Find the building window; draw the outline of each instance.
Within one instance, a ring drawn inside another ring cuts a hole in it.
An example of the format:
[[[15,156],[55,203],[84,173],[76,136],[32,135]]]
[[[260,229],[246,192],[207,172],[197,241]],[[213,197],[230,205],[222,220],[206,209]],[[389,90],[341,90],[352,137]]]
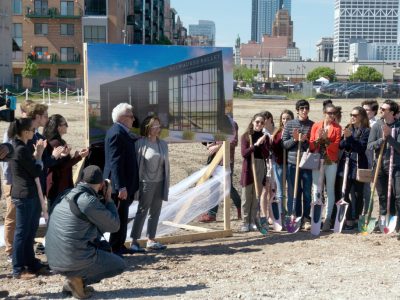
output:
[[[60,11],[61,15],[68,16],[73,16],[74,14],[74,3],[73,1],[61,0],[61,7]]]
[[[74,24],[60,24],[60,34],[63,35],[74,35]]]
[[[35,0],[34,5],[34,10],[35,14],[40,15],[47,15],[48,13],[48,1],[46,0]]]
[[[22,0],[13,0],[13,5],[12,7],[13,15],[22,15]]]
[[[156,81],[150,81],[149,84],[149,104],[158,104],[158,82]]]
[[[63,62],[70,61],[74,61],[74,48],[72,47],[64,47],[60,49],[61,57],[61,61],[65,61]]]
[[[22,24],[20,23],[13,23],[13,33],[12,31],[13,44],[15,41],[15,43],[20,49],[22,46]]]
[[[212,132],[217,130],[218,92],[218,68],[200,71],[169,78],[169,110],[172,117],[173,121],[170,125],[170,130],[188,130],[200,132]]]
[[[35,23],[34,26],[34,34],[37,35],[47,35],[48,33],[48,24],[46,23]]]
[[[107,7],[106,0],[85,0],[85,15],[107,15],[106,10]]]
[[[84,31],[84,42],[93,43],[106,43],[106,27],[104,26],[85,26]]]
[[[76,78],[76,70],[74,69],[59,69],[58,72],[58,77],[61,78]]]

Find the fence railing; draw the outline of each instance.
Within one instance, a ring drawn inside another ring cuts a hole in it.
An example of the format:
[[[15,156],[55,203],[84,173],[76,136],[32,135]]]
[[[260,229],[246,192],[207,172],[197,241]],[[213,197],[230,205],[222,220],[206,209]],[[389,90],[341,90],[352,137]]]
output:
[[[63,90],[59,89],[58,92],[53,92],[49,89],[43,89],[38,92],[34,92],[27,89],[21,93],[10,93],[8,89],[4,91],[6,95],[11,95],[19,97],[25,97],[25,101],[31,98],[31,96],[41,96],[43,104],[50,106],[55,103],[62,104],[66,105],[72,102],[79,103],[77,104],[82,104],[84,100],[84,92],[82,88],[74,91],[70,91],[67,89]],[[0,89],[0,94],[3,93]]]

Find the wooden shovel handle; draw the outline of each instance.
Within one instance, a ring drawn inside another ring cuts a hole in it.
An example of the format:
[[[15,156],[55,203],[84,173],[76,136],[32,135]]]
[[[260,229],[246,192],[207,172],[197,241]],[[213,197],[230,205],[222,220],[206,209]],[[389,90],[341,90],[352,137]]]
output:
[[[301,147],[301,133],[299,133],[298,149],[297,151],[296,164],[295,177],[294,190],[294,194],[293,198],[296,199],[297,197],[298,184],[299,170],[300,159]]]
[[[255,164],[254,151],[251,154],[251,163],[253,178],[255,189],[256,197],[258,200],[260,195],[260,191],[259,189],[257,177]],[[249,136],[249,140],[250,146],[254,143],[252,141],[252,137],[250,134]]]

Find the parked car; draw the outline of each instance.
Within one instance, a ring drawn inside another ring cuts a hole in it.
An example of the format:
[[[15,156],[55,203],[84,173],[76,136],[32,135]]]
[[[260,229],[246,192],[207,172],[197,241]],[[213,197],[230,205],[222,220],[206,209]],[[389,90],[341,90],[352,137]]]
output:
[[[76,89],[76,87],[64,81],[58,80],[42,80],[40,84],[40,87],[45,89],[49,89],[53,92],[58,91],[60,88],[62,91],[66,91],[64,90],[67,89],[70,91],[75,91]]]
[[[343,84],[339,82],[334,82],[332,83],[331,83],[321,86],[320,91],[320,93],[330,93],[328,94],[332,93],[332,91],[336,88],[337,88]]]
[[[398,84],[394,83],[389,85],[385,88],[384,92],[387,97],[399,97],[400,93],[400,84]]]
[[[381,89],[370,85],[363,85],[355,88],[351,90],[348,90],[343,93],[343,97],[344,96],[348,98],[373,98],[377,97],[381,95]]]

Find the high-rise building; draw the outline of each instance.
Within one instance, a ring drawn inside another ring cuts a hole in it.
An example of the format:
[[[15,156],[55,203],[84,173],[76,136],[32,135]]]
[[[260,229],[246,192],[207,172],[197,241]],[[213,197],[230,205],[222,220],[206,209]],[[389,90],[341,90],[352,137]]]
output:
[[[277,11],[273,25],[272,36],[276,37],[281,36],[289,37],[288,38],[289,47],[294,47],[293,38],[293,22],[291,19],[288,11],[284,9],[281,9]]]
[[[291,0],[252,0],[252,15],[251,36],[251,40],[258,42],[261,42],[262,36],[266,34],[268,35],[272,35],[272,31],[273,25],[277,11],[281,9],[284,9],[288,11],[291,16]]]
[[[164,0],[130,0],[134,2],[134,19],[136,24],[135,28],[134,37],[134,44],[152,44],[157,42],[163,37],[164,33]]]
[[[322,37],[320,41],[316,44],[317,50],[317,61],[324,62],[332,62],[333,60],[333,38],[331,37]]]
[[[364,39],[369,42],[378,43],[398,43],[399,7],[399,0],[335,0],[334,27],[334,51],[333,55],[336,61],[340,61],[349,59],[349,44],[356,39]]]
[[[11,31],[12,27],[11,12],[11,0],[2,0],[0,8],[0,41],[1,39],[0,48],[0,90],[4,90],[4,86],[11,84],[12,72],[12,44]]]
[[[213,21],[203,20],[199,20],[199,24],[189,24],[189,35],[192,36],[206,36],[209,40],[208,44],[212,45],[213,47],[215,44],[215,37],[216,33],[215,24]]]

